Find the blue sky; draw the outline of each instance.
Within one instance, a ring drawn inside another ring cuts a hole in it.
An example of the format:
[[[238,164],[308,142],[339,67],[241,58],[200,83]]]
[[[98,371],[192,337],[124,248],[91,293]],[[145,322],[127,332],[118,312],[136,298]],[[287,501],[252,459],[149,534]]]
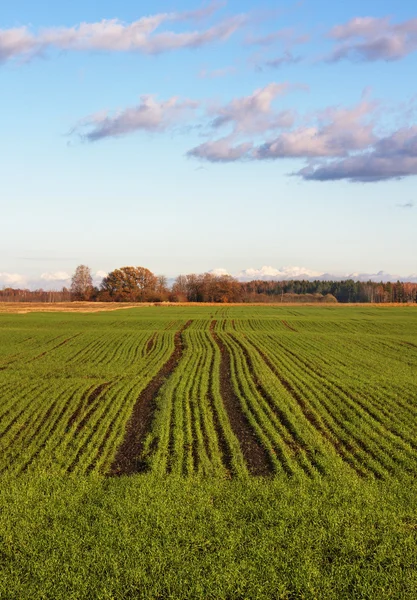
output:
[[[370,1],[339,3],[317,0],[288,2],[236,2],[86,2],[56,3],[17,0],[0,4],[0,99],[2,159],[0,190],[2,234],[0,238],[0,285],[60,285],[79,263],[88,264],[95,273],[134,263],[167,275],[223,268],[234,274],[249,268],[296,266],[313,273],[376,273],[381,270],[404,276],[417,272],[415,245],[417,206],[415,187],[417,168],[417,8],[414,2]]]

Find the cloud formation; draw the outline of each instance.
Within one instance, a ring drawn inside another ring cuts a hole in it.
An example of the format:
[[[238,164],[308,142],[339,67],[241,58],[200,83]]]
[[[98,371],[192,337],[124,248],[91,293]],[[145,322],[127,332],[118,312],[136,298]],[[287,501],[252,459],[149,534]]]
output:
[[[23,285],[25,282],[25,278],[21,275],[16,273],[0,272],[0,285],[6,287],[19,287],[19,285]]]
[[[394,61],[401,59],[417,50],[417,18],[394,24],[389,17],[378,18],[370,17],[357,17],[345,23],[335,26],[329,31],[329,37],[336,41],[336,46],[327,59],[332,62],[348,59],[354,61],[375,61],[379,60]]]
[[[265,47],[271,46],[278,42],[284,43],[286,47],[291,47],[295,45],[307,43],[310,39],[310,35],[302,34],[301,35],[292,28],[284,28],[265,35],[256,37],[252,36],[247,37],[245,41],[246,45],[253,45]]]
[[[396,274],[391,274],[381,270],[376,273],[362,273],[358,272],[338,274],[334,274],[326,272],[313,270],[304,267],[292,266],[277,268],[270,266],[264,266],[258,269],[251,268],[245,269],[237,273],[235,277],[241,281],[262,280],[266,281],[273,280],[279,281],[294,280],[319,280],[323,281],[330,280],[334,281],[351,279],[355,281],[393,282],[397,281],[410,282],[417,282],[417,274],[411,274],[406,277]]]
[[[70,51],[88,51],[139,52],[147,54],[156,54],[182,48],[198,48],[212,43],[225,41],[246,23],[247,17],[243,15],[236,15],[223,20],[207,29],[181,32],[171,31],[156,32],[164,23],[171,22],[198,21],[210,17],[222,4],[215,2],[201,9],[180,13],[161,13],[141,18],[129,24],[114,19],[91,23],[82,23],[74,27],[60,27],[44,29],[35,34],[26,27],[12,29],[0,30],[0,63],[16,58],[27,60],[51,48]]]
[[[364,152],[322,164],[308,166],[298,172],[305,180],[324,181],[345,179],[354,182],[371,182],[402,178],[412,175],[417,175],[417,125],[409,128],[402,128],[387,136],[379,138],[372,146]]]
[[[71,279],[71,275],[64,271],[61,271],[52,273],[48,272],[45,272],[41,274],[41,280],[43,280],[49,282],[67,282]]]
[[[142,95],[140,99],[140,103],[136,106],[127,108],[113,115],[106,112],[98,113],[85,118],[77,124],[71,133],[78,132],[86,141],[93,142],[109,137],[115,137],[138,131],[157,132],[165,131],[190,117],[198,106],[197,102],[185,99],[181,101],[178,97],[173,97],[165,101],[158,101],[154,95]]]
[[[289,84],[288,82],[280,83],[273,82],[262,88],[256,89],[253,93],[248,96],[234,99],[229,103],[223,106],[213,108],[211,112],[216,116],[212,122],[212,127],[216,129],[226,125],[232,125],[235,133],[257,133],[278,128],[289,127],[293,124],[294,116],[292,111],[285,111],[277,112],[272,109],[272,102],[279,96],[285,95],[291,90],[302,87],[303,86]]]
[[[266,60],[262,63],[257,66],[258,70],[262,71],[262,67],[265,67],[273,69],[279,69],[286,65],[296,64],[300,62],[302,58],[293,54],[291,51],[286,51],[280,56],[272,59]]]
[[[248,158],[249,153],[253,146],[251,142],[246,142],[238,144],[234,144],[232,135],[213,141],[206,142],[190,150],[187,154],[188,156],[204,160],[215,163],[235,162],[244,158]]]
[[[345,180],[353,182],[375,182],[417,175],[417,126],[399,128],[388,134],[379,135],[376,114],[379,103],[369,100],[366,92],[358,104],[350,108],[332,107],[313,113],[302,119],[296,113],[272,110],[272,99],[288,90],[288,84],[271,84],[246,97],[234,100],[217,111],[217,115],[211,124],[213,132],[229,123],[234,127],[229,135],[206,142],[190,150],[188,156],[215,163],[225,163],[245,160],[250,161],[279,160],[291,158],[304,159],[308,164],[293,174],[307,181],[324,181]],[[270,139],[257,145],[255,139],[261,135]]]
[[[372,123],[366,122],[376,107],[375,103],[364,100],[351,109],[341,108],[329,108],[318,113],[315,117],[317,124],[310,126],[296,128],[289,132],[284,132],[271,141],[263,144],[256,149],[254,158],[265,159],[292,157],[306,158],[344,156],[349,152],[366,148],[376,140]]]
[[[312,270],[302,267],[289,266],[280,268],[275,268],[271,266],[264,266],[258,269],[252,268],[245,269],[239,272],[236,276],[240,281],[260,280],[282,280],[301,279],[316,278],[323,274],[322,272]]]
[[[298,116],[294,111],[277,111],[272,109],[272,99],[285,93],[293,87],[286,83],[280,84],[273,83],[244,98],[236,99],[223,107],[217,109],[217,115],[211,124],[214,131],[230,123],[233,127],[232,134],[217,140],[206,142],[188,152],[189,155],[213,162],[229,162],[243,159],[260,160],[291,158],[316,158],[346,156],[351,152],[366,149],[376,141],[373,124],[370,118],[377,105],[365,98],[357,105],[352,108],[330,107],[313,115],[314,124],[308,125],[294,126]],[[240,136],[256,135],[267,134],[272,139],[256,146],[253,141],[238,142]],[[272,135],[275,130],[279,131],[278,135]]]

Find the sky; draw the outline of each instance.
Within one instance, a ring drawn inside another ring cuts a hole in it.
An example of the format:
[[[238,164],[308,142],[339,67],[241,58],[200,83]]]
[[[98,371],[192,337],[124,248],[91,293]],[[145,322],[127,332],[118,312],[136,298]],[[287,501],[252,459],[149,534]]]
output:
[[[0,106],[1,142],[0,215],[0,286],[61,287],[79,264],[89,265],[97,278],[120,266],[139,265],[166,276],[222,269],[234,275],[269,275],[283,278],[297,274],[387,274],[417,278],[416,228],[417,224],[417,6],[414,0],[351,0],[348,4],[326,0],[276,1],[118,1],[51,3],[44,0],[4,0],[0,6]]]

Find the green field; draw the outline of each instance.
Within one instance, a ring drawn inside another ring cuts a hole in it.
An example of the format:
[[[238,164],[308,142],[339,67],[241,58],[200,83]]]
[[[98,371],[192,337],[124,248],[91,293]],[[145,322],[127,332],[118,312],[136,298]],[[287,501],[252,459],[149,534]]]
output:
[[[417,432],[417,311],[415,307],[200,306],[196,307],[155,306],[92,314],[55,313],[0,315],[0,540],[0,598],[417,598]]]

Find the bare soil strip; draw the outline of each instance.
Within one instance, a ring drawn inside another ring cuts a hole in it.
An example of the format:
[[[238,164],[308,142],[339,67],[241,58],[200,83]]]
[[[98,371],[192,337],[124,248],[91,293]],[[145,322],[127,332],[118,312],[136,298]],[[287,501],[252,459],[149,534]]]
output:
[[[147,468],[141,459],[143,448],[143,444],[147,434],[151,427],[156,406],[156,399],[161,388],[168,377],[172,374],[183,354],[184,346],[182,335],[185,329],[189,327],[192,322],[190,319],[175,335],[174,340],[175,347],[173,353],[157,374],[145,388],[141,393],[135,404],[130,418],[127,424],[124,438],[118,449],[109,473],[110,476],[129,475],[142,472]]]
[[[148,341],[146,347],[146,354],[149,354],[152,350],[154,346],[156,339],[156,333],[154,333]]]
[[[337,454],[351,466],[360,476],[364,476],[366,473],[361,471],[351,460],[349,456],[344,453],[344,448],[351,453],[355,450],[348,442],[342,443],[342,441],[332,436],[325,428],[317,416],[308,405],[304,399],[294,387],[281,374],[274,364],[262,350],[251,342],[253,346],[259,353],[265,362],[283,386],[292,396],[296,401],[302,412],[311,425],[320,432],[323,437],[332,445]]]
[[[310,462],[319,472],[323,472],[322,468],[315,458],[312,450],[298,433],[293,425],[288,418],[284,411],[279,408],[260,379],[256,375],[252,359],[246,347],[241,342],[235,334],[233,338],[240,347],[243,352],[253,380],[259,393],[268,403],[268,405],[288,432],[290,439],[284,440],[296,456],[302,450],[307,455]],[[286,462],[283,460],[283,467],[286,471]],[[278,457],[279,455],[278,449],[276,449]]]
[[[257,439],[251,426],[242,411],[241,403],[234,390],[231,378],[231,359],[227,348],[223,342],[215,332],[215,327],[216,321],[212,321],[210,328],[211,333],[221,353],[220,376],[221,395],[226,409],[231,427],[239,442],[241,447],[242,453],[249,471],[253,475],[270,475],[273,471],[273,467],[266,451]]]
[[[210,382],[208,392],[208,399],[213,419],[214,428],[216,433],[220,451],[222,456],[222,461],[229,475],[232,476],[233,471],[232,464],[232,454],[224,434],[215,405],[213,394],[211,386],[213,381],[213,375],[214,361],[211,362],[210,369]]]
[[[294,332],[297,332],[297,330],[286,321],[284,320],[282,320],[283,325],[288,329]]]

